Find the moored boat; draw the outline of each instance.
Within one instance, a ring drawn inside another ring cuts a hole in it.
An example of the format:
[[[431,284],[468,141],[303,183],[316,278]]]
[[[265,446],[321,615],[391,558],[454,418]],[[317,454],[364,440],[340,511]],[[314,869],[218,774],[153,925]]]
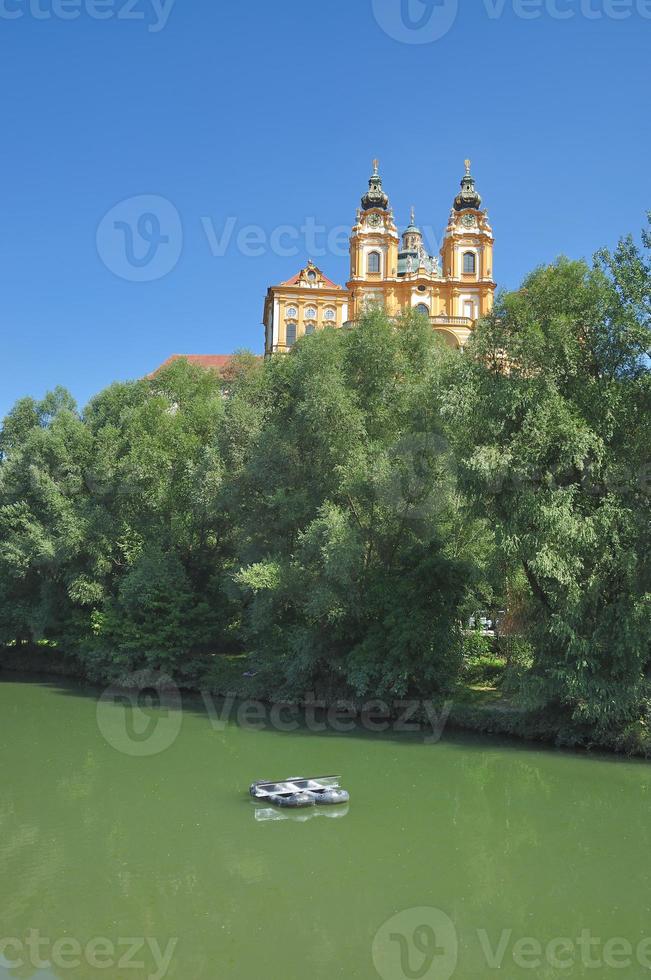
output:
[[[319,805],[338,805],[348,802],[349,798],[348,792],[340,787],[340,776],[327,776],[325,777],[290,777],[281,781],[255,781],[250,788],[250,794],[254,799],[271,803],[282,808],[298,808]]]

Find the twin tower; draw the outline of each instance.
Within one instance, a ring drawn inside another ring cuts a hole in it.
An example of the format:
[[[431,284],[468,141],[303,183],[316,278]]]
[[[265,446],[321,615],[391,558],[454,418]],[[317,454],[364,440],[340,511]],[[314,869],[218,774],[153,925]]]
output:
[[[327,326],[341,327],[353,324],[369,306],[382,306],[391,317],[412,309],[429,318],[433,328],[453,347],[464,347],[477,319],[491,311],[496,286],[493,276],[493,235],[486,210],[481,210],[481,198],[477,192],[469,161],[450,215],[439,258],[427,254],[421,230],[416,226],[413,208],[410,223],[400,238],[388,197],[383,189],[378,162],[374,161],[368,192],[363,196],[350,239],[350,279],[345,288],[331,281],[311,261],[292,278],[268,290],[264,308],[265,350],[266,355],[289,350],[299,337]]]

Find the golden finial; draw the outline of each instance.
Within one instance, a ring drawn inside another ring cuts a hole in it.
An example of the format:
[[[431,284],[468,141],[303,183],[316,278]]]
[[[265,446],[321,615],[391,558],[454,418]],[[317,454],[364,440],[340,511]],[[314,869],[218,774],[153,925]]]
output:
[[[373,161],[373,165],[374,175],[378,175],[379,171],[379,161],[376,157]]]
[[[470,159],[466,159],[465,161],[466,175],[470,176],[471,174],[471,161]]]

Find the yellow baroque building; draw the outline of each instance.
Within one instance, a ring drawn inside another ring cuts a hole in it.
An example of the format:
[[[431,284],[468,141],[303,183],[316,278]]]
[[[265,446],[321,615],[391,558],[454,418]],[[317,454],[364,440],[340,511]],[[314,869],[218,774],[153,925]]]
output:
[[[376,161],[350,237],[350,278],[344,288],[331,281],[311,261],[292,278],[268,289],[264,307],[265,355],[288,351],[300,336],[328,326],[353,326],[365,309],[375,305],[382,306],[392,318],[412,309],[429,317],[432,326],[451,346],[463,348],[478,318],[492,309],[496,286],[493,276],[493,235],[486,210],[481,210],[481,200],[467,159],[460,192],[454,200],[439,257],[428,255],[412,209],[410,224],[400,237]]]

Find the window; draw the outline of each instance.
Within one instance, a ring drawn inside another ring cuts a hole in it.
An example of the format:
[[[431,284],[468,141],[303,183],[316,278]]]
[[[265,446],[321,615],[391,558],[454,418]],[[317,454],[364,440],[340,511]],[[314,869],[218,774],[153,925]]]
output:
[[[427,305],[421,303],[416,306],[416,312],[425,316],[429,316],[429,309]]]
[[[463,256],[463,270],[464,274],[476,274],[476,257],[474,253],[470,252],[466,252]]]
[[[380,253],[376,252],[371,252],[368,256],[368,273],[372,274],[375,273],[380,273],[381,267],[381,258]]]
[[[293,319],[297,317],[298,313],[297,307],[291,306],[287,308],[286,312],[288,317]]]
[[[295,344],[297,335],[297,324],[294,322],[286,324],[286,345],[291,347]]]
[[[329,321],[333,321],[336,317],[336,313],[334,309],[326,309],[324,315],[325,319]]]
[[[307,274],[307,278],[312,282],[316,280],[317,276],[316,272],[314,270],[310,270]]]
[[[314,333],[316,328],[316,324],[314,322],[310,322],[305,324],[305,333],[306,335],[310,335]]]
[[[317,315],[317,311],[315,307],[310,306],[305,309],[305,315],[306,319],[310,319],[311,320],[315,319]]]

